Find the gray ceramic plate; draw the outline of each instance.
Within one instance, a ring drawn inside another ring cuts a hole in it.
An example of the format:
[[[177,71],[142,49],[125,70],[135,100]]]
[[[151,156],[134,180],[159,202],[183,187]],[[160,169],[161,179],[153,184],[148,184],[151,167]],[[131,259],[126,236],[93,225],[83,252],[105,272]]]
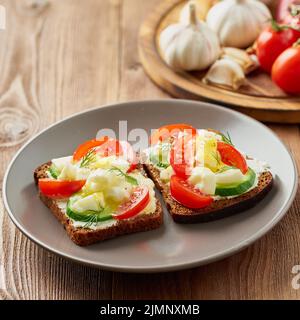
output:
[[[78,262],[111,270],[134,272],[155,272],[175,270],[202,265],[225,257],[244,248],[262,236],[278,223],[290,206],[296,193],[297,175],[295,164],[289,152],[279,139],[266,127],[245,115],[215,105],[181,100],[162,100],[160,101],[137,101],[102,107],[78,114],[59,122],[45,130],[28,142],[17,154],[12,161],[5,176],[3,187],[4,202],[11,219],[23,233],[39,245],[55,253]],[[214,128],[224,132],[229,131],[236,145],[242,150],[253,156],[268,162],[276,176],[274,188],[268,196],[254,208],[238,215],[215,222],[192,225],[182,225],[173,223],[165,209],[165,225],[154,231],[125,236],[87,247],[79,247],[72,243],[62,227],[38,198],[32,175],[35,168],[50,159],[70,154],[79,143],[94,137],[99,129],[108,127],[117,130],[119,120],[128,120],[128,129],[137,128],[152,129],[167,123],[187,122],[198,128]]]

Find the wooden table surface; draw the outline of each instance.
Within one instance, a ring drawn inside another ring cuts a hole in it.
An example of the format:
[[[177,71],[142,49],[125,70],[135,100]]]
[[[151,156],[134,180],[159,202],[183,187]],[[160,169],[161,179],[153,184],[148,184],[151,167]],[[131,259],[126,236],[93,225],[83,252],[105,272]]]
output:
[[[27,139],[45,127],[71,114],[96,106],[112,102],[136,99],[170,98],[148,79],[139,62],[137,51],[137,38],[139,26],[145,16],[160,0],[50,0],[48,5],[41,7],[43,0],[2,0],[1,4],[5,6],[7,15],[6,31],[0,30],[0,173],[1,183],[8,164],[14,154]],[[300,290],[293,289],[291,282],[294,276],[292,269],[294,265],[300,264],[300,195],[298,191],[296,200],[286,216],[270,233],[242,252],[224,260],[200,268],[165,274],[139,275],[102,271],[67,261],[38,247],[19,232],[9,218],[0,200],[0,299],[143,299],[147,298],[162,299],[272,299],[280,298],[300,299]],[[300,162],[299,126],[271,125],[273,129],[291,149],[299,168]]]

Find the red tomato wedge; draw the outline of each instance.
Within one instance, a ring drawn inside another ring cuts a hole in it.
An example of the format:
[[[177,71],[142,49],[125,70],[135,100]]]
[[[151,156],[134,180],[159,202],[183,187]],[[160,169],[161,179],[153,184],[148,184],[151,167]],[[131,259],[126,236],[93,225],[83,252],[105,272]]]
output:
[[[95,149],[97,153],[99,153],[102,157],[106,157],[114,155],[119,156],[123,154],[121,145],[119,141],[112,138],[108,138],[106,141]]]
[[[82,189],[86,181],[87,180],[66,181],[62,181],[50,179],[44,178],[46,179],[39,179],[38,185],[41,193],[46,196],[52,198],[68,198],[68,197]]]
[[[115,219],[120,220],[127,219],[135,216],[141,212],[148,205],[150,198],[150,196],[149,191],[147,187],[137,187],[134,191],[130,199],[125,203],[119,206],[116,213],[112,215]]]
[[[196,188],[185,180],[173,174],[170,181],[170,192],[172,197],[177,201],[186,207],[192,209],[198,209],[203,208],[209,206],[213,202],[213,198],[210,196],[202,194],[200,190]]]
[[[78,161],[84,156],[85,156],[90,149],[101,146],[103,144],[109,140],[109,137],[105,136],[100,139],[94,139],[87,141],[80,145],[78,147],[75,151],[73,155],[73,159],[74,161]]]
[[[179,124],[172,124],[163,126],[155,130],[153,134],[151,135],[150,140],[150,144],[153,145],[159,142],[160,141],[164,141],[171,137],[172,137],[176,138],[180,132],[187,132],[187,133],[192,135],[196,135],[197,131],[195,128],[190,125],[181,123]]]
[[[220,153],[221,159],[226,165],[234,166],[235,167],[241,170],[242,173],[245,174],[247,173],[248,169],[247,163],[245,159],[241,153],[231,145],[223,142],[218,142],[217,147],[218,152]]]
[[[195,139],[190,136],[186,136],[178,139],[174,142],[170,152],[170,163],[176,175],[184,179],[185,179],[189,176],[194,165],[195,157]]]

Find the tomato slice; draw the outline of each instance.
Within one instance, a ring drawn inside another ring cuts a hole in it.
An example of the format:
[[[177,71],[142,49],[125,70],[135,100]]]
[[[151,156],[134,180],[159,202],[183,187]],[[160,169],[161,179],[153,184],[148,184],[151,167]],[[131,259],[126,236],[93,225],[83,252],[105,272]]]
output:
[[[185,179],[189,176],[194,165],[195,159],[195,139],[191,136],[185,136],[176,140],[173,144],[170,153],[170,163],[176,175],[184,179]]]
[[[160,141],[164,141],[172,137],[176,138],[180,132],[184,132],[184,131],[192,135],[196,135],[197,131],[195,128],[190,125],[182,123],[178,124],[172,124],[163,126],[154,131],[150,138],[150,144],[152,145],[156,144]]]
[[[149,191],[147,187],[137,187],[134,191],[130,199],[125,203],[120,205],[116,213],[112,215],[115,219],[120,220],[127,219],[135,216],[143,210],[148,204],[150,200],[150,196]]]
[[[196,188],[185,180],[173,174],[170,181],[170,192],[172,197],[177,201],[183,205],[188,208],[194,209],[198,209],[203,208],[209,206],[213,202],[213,198],[210,196],[202,194],[200,190]]]
[[[223,142],[218,142],[217,147],[217,149],[220,154],[222,162],[223,162],[227,165],[233,166],[239,169],[240,169],[243,174],[246,174],[248,170],[248,166],[246,161],[242,154],[236,149],[231,145]]]
[[[115,139],[107,137],[104,138],[107,138],[106,141],[99,146],[95,149],[97,153],[99,153],[102,157],[106,157],[114,155],[119,156],[123,154],[121,145],[119,141]]]
[[[78,161],[84,156],[85,156],[88,151],[93,148],[101,146],[103,144],[109,140],[109,136],[105,136],[99,139],[94,139],[87,141],[80,145],[78,147],[75,151],[73,155],[73,159],[74,161]]]
[[[87,180],[66,181],[62,181],[50,179],[44,178],[46,179],[39,179],[38,184],[41,193],[46,196],[52,198],[68,198],[68,197],[82,189],[86,181]]]

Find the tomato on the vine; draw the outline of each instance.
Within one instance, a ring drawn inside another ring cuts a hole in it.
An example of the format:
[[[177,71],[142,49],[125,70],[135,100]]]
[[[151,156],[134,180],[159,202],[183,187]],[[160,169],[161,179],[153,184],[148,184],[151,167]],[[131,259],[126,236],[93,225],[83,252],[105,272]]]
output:
[[[289,48],[279,55],[274,64],[272,68],[272,80],[284,91],[288,93],[295,94],[300,94],[300,82],[299,78],[300,72],[300,39],[293,47]]]

